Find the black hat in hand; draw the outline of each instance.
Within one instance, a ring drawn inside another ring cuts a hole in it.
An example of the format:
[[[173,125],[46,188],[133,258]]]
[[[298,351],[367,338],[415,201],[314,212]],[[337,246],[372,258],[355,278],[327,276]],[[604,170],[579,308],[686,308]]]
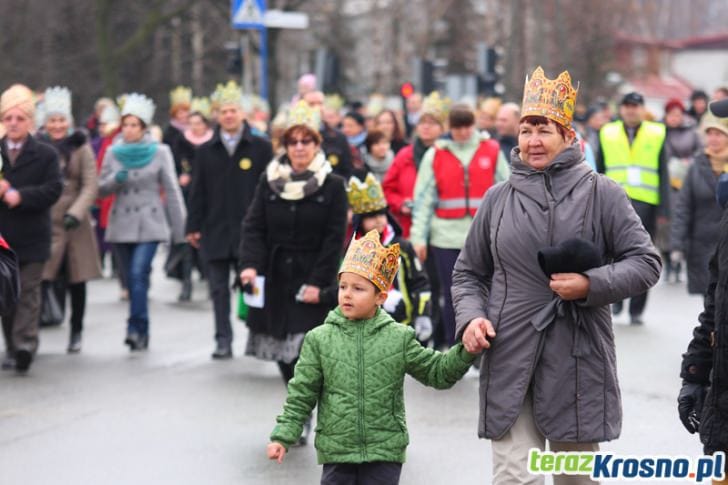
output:
[[[542,249],[538,252],[538,258],[539,264],[546,276],[550,278],[553,273],[583,273],[588,270],[602,265],[601,255],[599,249],[590,241],[578,238],[574,238],[565,241],[555,246]]]

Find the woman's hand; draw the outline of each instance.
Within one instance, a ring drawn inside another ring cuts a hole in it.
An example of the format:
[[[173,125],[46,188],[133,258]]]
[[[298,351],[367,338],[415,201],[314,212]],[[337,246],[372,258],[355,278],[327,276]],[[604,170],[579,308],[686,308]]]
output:
[[[491,322],[487,319],[482,317],[471,320],[463,333],[462,342],[467,352],[474,354],[479,354],[482,350],[490,348],[490,343],[487,339],[493,339],[496,335],[496,334]]]
[[[586,298],[588,294],[590,286],[590,280],[585,276],[578,273],[565,273],[561,274],[552,274],[549,286],[561,299],[568,301],[582,299]]]
[[[272,442],[267,445],[267,452],[268,458],[272,460],[276,460],[280,464],[283,460],[286,453],[285,447],[279,443],[275,442]]]
[[[301,302],[308,304],[316,304],[320,303],[320,288],[312,285],[306,285],[306,286],[303,292],[302,298]]]
[[[184,173],[180,175],[178,180],[179,184],[181,187],[185,187],[189,184],[191,180],[191,176],[186,173]]]
[[[257,277],[257,270],[253,268],[245,268],[240,274],[240,280],[242,285],[249,283],[254,284]]]

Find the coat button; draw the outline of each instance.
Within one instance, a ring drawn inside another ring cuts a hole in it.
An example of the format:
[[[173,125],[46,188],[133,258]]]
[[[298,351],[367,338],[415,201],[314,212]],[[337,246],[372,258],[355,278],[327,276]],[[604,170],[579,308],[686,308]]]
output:
[[[137,207],[136,206],[134,210],[136,211],[134,212],[139,212],[139,208]]]
[[[290,211],[293,212],[297,211],[296,210],[296,206],[295,205],[291,205],[290,207]]]

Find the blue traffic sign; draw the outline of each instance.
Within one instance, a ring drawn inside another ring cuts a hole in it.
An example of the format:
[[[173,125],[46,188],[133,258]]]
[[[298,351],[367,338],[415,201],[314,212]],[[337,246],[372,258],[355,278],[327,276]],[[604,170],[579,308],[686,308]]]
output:
[[[265,29],[264,18],[266,10],[266,0],[232,0],[231,17],[233,29]]]

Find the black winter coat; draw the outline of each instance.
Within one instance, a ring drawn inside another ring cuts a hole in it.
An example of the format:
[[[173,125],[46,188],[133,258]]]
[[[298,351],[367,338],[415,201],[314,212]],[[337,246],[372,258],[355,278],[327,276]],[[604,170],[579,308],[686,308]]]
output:
[[[715,191],[718,178],[713,171],[708,156],[700,153],[690,167],[678,196],[676,205],[673,210],[671,225],[671,249],[682,251],[687,261],[688,283],[688,293],[693,294],[705,294],[709,281],[708,263],[715,250],[719,235],[719,223],[722,211],[715,198]]]
[[[170,147],[174,160],[175,168],[178,175],[185,172],[182,162],[187,142],[182,131],[170,124],[166,128],[163,133],[162,142]]]
[[[14,165],[10,164],[6,138],[0,142],[0,148],[3,160],[2,176],[21,194],[21,203],[12,209],[0,201],[0,231],[16,253],[20,264],[46,261],[50,256],[51,234],[51,224],[50,209],[62,194],[63,184],[57,152],[53,147],[41,142],[29,135],[20,152]]]
[[[321,129],[322,141],[321,148],[333,169],[333,173],[339,175],[348,181],[352,174],[352,165],[351,154],[348,142],[345,135],[337,130],[329,128],[324,124]]]
[[[728,210],[724,210],[720,222],[720,239],[709,266],[710,278],[704,302],[704,310],[698,317],[700,324],[693,330],[693,337],[683,358],[680,376],[686,381],[710,386],[702,411],[699,430],[701,440],[706,454],[711,454],[715,451],[724,451],[728,449]]]
[[[187,233],[201,232],[201,248],[203,256],[208,260],[218,260],[237,259],[237,253],[240,242],[240,227],[255,192],[257,183],[267,164],[273,158],[272,147],[268,141],[251,134],[250,128],[246,122],[242,137],[233,155],[229,156],[218,129],[212,139],[198,148],[194,156],[187,225]]]
[[[284,200],[271,189],[265,175],[261,177],[250,209],[243,223],[240,251],[240,268],[255,268],[260,275],[266,276],[265,293],[265,305],[263,309],[250,308],[247,323],[251,330],[281,339],[288,335],[305,332],[321,324],[332,307],[324,302],[317,304],[306,304],[297,302],[295,296],[302,285],[313,285],[322,289],[330,287],[335,281],[340,264],[347,222],[347,199],[344,180],[335,174],[329,174],[317,192],[301,200]]]

